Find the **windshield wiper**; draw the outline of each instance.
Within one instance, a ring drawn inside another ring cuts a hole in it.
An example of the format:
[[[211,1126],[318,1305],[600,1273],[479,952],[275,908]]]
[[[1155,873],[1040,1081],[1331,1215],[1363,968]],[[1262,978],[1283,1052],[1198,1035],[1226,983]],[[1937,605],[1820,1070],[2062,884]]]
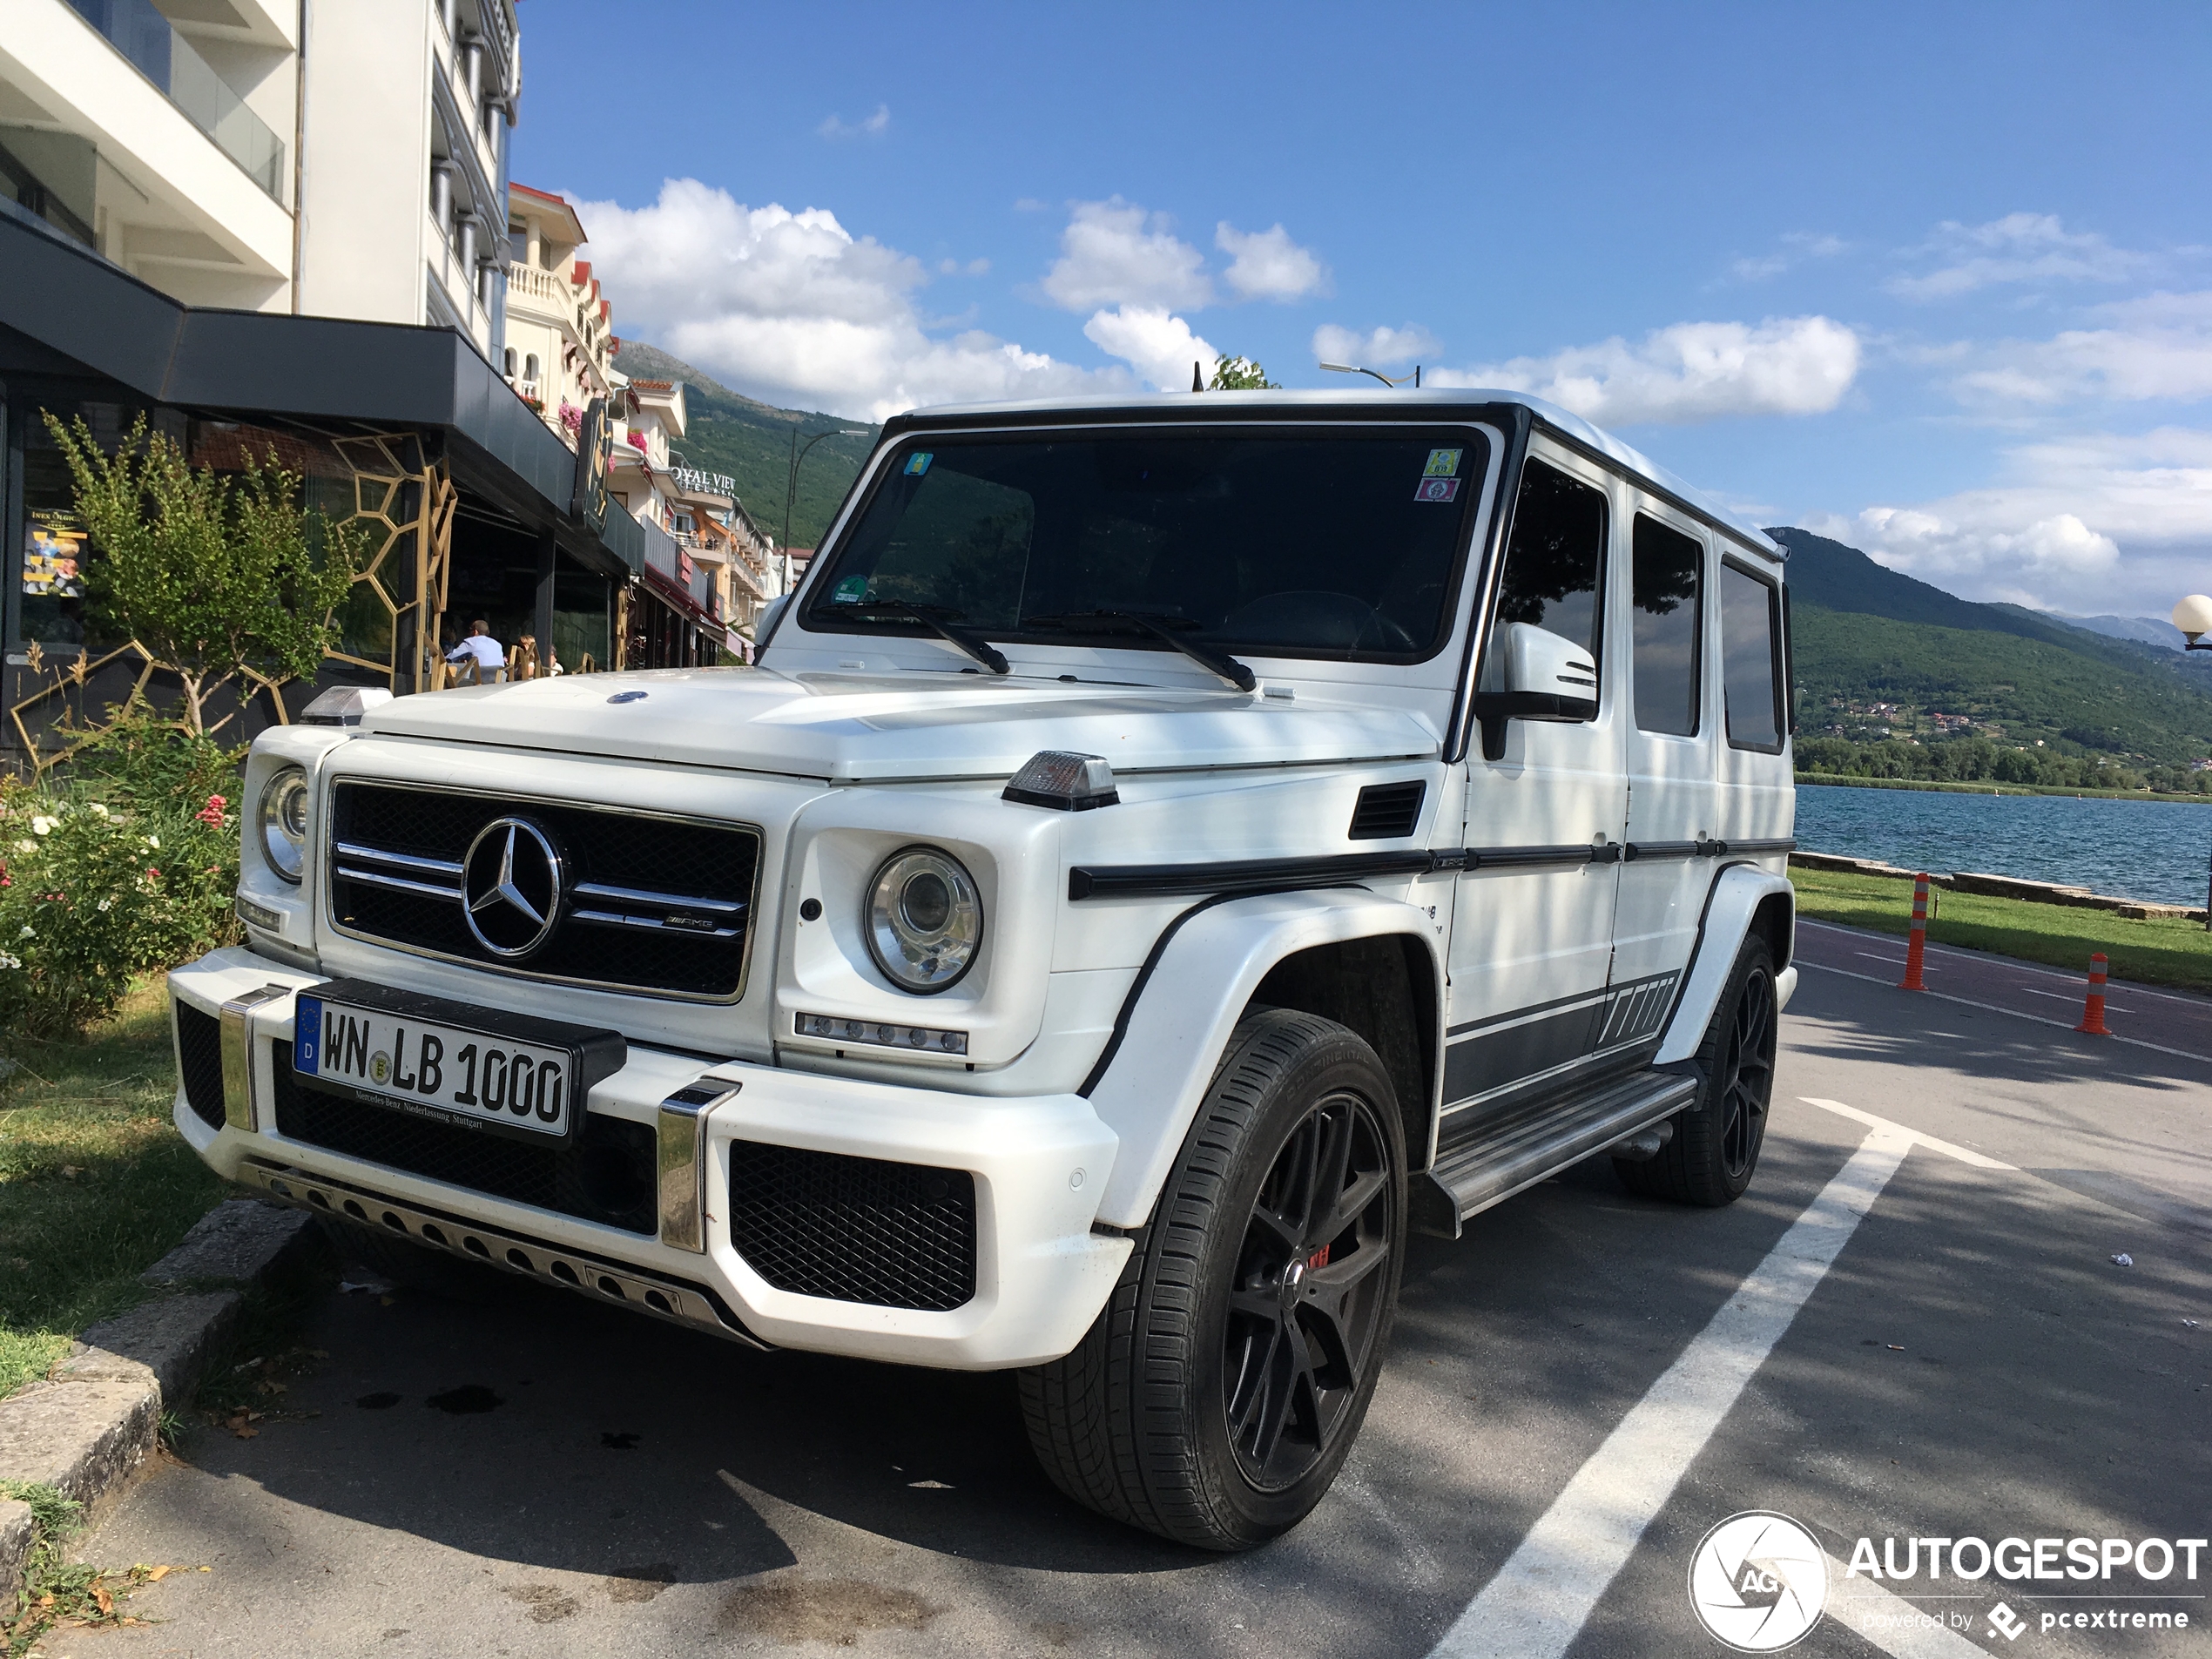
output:
[[[1006,676],[1009,671],[1008,659],[981,636],[956,625],[965,614],[940,606],[918,604],[897,600],[875,600],[852,606],[838,606],[830,615],[840,617],[874,617],[910,620],[928,628],[974,659],[996,676]]]
[[[1251,692],[1257,684],[1251,671],[1238,659],[1181,637],[1177,631],[1194,629],[1199,624],[1186,618],[1115,609],[1100,609],[1084,612],[1072,612],[1025,618],[1020,625],[1025,630],[1032,626],[1084,632],[1086,624],[1122,623],[1156,637],[1243,691]],[[1090,631],[1114,631],[1110,627]]]

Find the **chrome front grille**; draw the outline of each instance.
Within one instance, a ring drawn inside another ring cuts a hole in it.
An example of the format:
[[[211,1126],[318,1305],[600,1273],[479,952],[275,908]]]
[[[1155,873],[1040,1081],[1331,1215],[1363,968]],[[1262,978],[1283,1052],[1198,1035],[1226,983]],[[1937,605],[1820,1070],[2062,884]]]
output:
[[[526,977],[704,1000],[733,1001],[743,993],[762,839],[756,827],[506,796],[343,779],[334,785],[327,856],[331,923],[343,934]],[[502,819],[520,825],[526,870],[509,883],[499,865]],[[470,848],[479,848],[472,881]]]

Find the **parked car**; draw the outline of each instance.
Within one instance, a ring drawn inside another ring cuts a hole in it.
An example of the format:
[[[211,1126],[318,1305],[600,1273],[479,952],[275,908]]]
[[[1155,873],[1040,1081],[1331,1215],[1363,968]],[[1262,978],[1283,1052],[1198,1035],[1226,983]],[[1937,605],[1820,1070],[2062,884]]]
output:
[[[1743,1193],[1759,1160],[1781,1009],[1794,986],[1788,646],[1783,551],[1618,442],[1537,400],[1482,391],[1263,393],[937,409],[893,419],[795,597],[761,628],[759,667],[582,675],[399,698],[345,692],[254,744],[239,909],[249,940],[173,974],[181,1130],[219,1172],[325,1215],[401,1274],[473,1258],[738,1341],[927,1366],[1014,1369],[1036,1455],[1064,1492],[1108,1515],[1205,1548],[1240,1549],[1292,1527],[1323,1498],[1359,1432],[1388,1346],[1409,1229],[1455,1237],[1466,1217],[1597,1153],[1634,1192],[1716,1206]]]

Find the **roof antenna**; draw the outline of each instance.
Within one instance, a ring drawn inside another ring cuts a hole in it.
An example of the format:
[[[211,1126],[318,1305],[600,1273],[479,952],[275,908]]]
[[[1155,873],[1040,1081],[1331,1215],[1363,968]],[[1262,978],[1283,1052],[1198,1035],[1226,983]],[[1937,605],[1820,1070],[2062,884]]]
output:
[[[1318,366],[1324,370],[1349,374],[1366,374],[1379,381],[1386,387],[1394,388],[1405,384],[1410,379],[1418,388],[1420,370],[1417,368],[1413,376],[1401,376],[1394,380],[1372,368],[1322,361]]]
[[[1201,375],[1200,362],[1193,361],[1193,376],[1191,390],[1194,394],[1202,393],[1204,389]]]

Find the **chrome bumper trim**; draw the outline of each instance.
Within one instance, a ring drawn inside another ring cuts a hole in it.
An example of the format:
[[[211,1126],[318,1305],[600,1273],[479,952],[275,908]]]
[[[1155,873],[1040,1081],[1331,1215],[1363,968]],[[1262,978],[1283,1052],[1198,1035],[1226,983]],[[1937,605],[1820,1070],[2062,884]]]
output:
[[[658,1109],[657,1160],[660,1240],[667,1247],[702,1253],[706,1250],[705,1196],[706,1125],[709,1112],[739,1092],[742,1085],[705,1081],[679,1090],[663,1101]]]
[[[269,984],[223,1002],[219,1013],[219,1044],[226,1126],[249,1133],[258,1132],[260,1116],[253,1087],[251,1009],[290,994],[292,987]]]

